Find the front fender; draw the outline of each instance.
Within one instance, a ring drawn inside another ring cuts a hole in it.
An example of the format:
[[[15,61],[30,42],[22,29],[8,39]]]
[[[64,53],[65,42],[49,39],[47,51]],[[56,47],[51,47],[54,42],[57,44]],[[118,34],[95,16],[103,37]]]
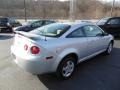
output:
[[[114,37],[111,35],[109,35],[110,39],[109,40],[110,43],[112,40],[114,45]]]

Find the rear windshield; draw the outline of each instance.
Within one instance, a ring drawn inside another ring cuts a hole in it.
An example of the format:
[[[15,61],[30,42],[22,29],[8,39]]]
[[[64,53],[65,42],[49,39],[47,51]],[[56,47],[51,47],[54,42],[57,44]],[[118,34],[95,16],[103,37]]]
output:
[[[31,33],[43,36],[52,37],[59,37],[65,33],[71,26],[66,24],[49,24],[51,25],[47,25],[36,29],[28,33]]]

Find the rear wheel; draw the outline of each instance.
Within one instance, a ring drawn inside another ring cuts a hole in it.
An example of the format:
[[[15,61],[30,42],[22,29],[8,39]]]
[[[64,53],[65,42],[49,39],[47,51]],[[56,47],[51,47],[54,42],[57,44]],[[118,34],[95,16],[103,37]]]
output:
[[[75,69],[75,58],[73,57],[66,57],[66,59],[65,57],[59,65],[56,73],[56,74],[59,78],[66,79],[70,78],[72,75]]]

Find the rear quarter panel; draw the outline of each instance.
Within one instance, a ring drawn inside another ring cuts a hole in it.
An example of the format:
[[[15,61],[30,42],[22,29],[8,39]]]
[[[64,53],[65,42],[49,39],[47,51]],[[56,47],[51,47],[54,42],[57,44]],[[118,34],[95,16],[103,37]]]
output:
[[[47,54],[48,56],[52,56],[55,57],[51,60],[47,60],[47,63],[51,63],[52,64],[49,66],[47,67],[52,68],[52,71],[56,71],[58,65],[65,56],[71,53],[75,53],[77,56],[79,52],[78,53],[77,47],[76,49],[73,42],[69,42],[66,38],[61,38],[63,39],[59,39],[49,40],[43,43],[42,42],[43,47],[47,50],[48,53]]]

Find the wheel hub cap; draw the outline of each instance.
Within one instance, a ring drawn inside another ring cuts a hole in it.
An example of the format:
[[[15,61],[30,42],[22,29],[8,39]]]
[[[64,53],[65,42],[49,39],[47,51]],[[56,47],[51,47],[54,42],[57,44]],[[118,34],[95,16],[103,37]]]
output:
[[[64,77],[69,77],[72,73],[74,69],[74,62],[73,61],[69,61],[63,66],[62,73]]]
[[[112,44],[110,44],[108,49],[108,53],[110,53],[112,50]]]

